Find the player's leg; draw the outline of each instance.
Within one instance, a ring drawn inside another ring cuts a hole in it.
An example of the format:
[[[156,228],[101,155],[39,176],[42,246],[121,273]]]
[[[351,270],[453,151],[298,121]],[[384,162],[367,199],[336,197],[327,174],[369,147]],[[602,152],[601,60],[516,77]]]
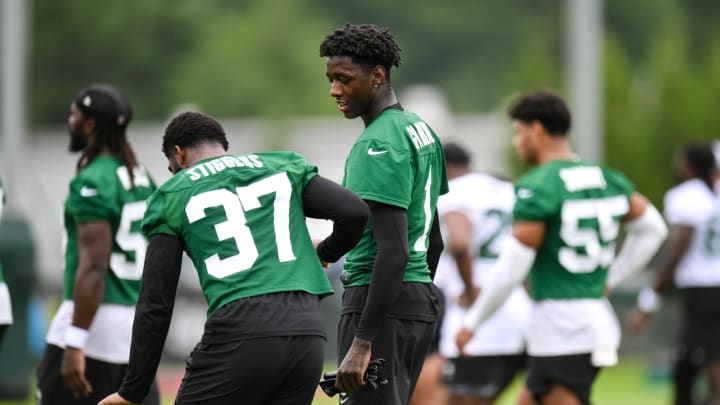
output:
[[[287,338],[287,374],[278,388],[263,404],[270,405],[311,405],[322,372],[324,357],[324,351],[325,339],[319,336],[295,336]]]
[[[445,302],[443,294],[439,294],[440,312],[436,330],[428,354],[425,359],[421,372],[411,398],[409,405],[444,405],[449,403],[450,397],[450,393],[447,387],[442,381],[442,372],[445,359],[440,352],[440,346],[441,334],[446,308]]]
[[[675,358],[672,369],[674,405],[684,405],[693,403],[693,386],[700,369],[699,365],[693,363],[690,357],[686,346],[682,344],[676,349]]]
[[[9,325],[3,324],[4,325],[0,325],[0,347],[2,347],[2,344],[3,338],[7,329]]]
[[[375,390],[368,387],[363,387],[355,391],[341,394],[340,400],[343,405],[407,405],[423,365],[423,361],[431,343],[435,329],[436,323],[406,320],[391,318],[385,318],[378,334],[373,341],[372,352],[372,359],[383,358],[387,361],[380,369],[379,376],[388,378],[389,382]],[[360,319],[360,314],[356,313],[342,314],[339,325],[338,348],[339,362],[342,360],[350,346]]]
[[[707,405],[720,405],[720,360],[715,360],[710,362],[706,365],[705,370],[707,376],[708,382],[708,394]]]
[[[452,404],[467,405],[478,405],[493,404],[512,381],[516,374],[525,368],[526,355],[513,355],[479,356],[448,359],[444,371],[444,380],[452,393]]]
[[[589,405],[592,385],[600,369],[591,364],[591,357],[588,353],[584,354],[540,357],[529,356],[526,386],[537,403],[543,405]]]
[[[442,382],[442,369],[445,360],[439,352],[434,352],[429,354],[426,358],[421,372],[409,405],[443,405],[449,403],[449,392],[446,386]]]

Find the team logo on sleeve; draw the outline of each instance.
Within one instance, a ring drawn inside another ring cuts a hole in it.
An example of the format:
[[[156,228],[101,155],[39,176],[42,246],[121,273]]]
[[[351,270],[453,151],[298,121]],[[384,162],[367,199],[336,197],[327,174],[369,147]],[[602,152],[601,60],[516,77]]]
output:
[[[98,195],[98,190],[96,189],[90,188],[86,186],[83,186],[80,190],[80,195],[83,197],[90,197]]]
[[[533,192],[529,189],[525,188],[519,188],[517,191],[517,197],[521,199],[525,199],[530,198],[533,196]]]

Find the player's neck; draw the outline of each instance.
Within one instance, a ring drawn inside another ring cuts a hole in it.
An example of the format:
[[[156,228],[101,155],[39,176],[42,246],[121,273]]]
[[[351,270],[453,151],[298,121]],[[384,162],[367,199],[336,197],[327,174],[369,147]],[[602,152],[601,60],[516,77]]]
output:
[[[192,166],[199,161],[212,158],[226,155],[227,153],[220,144],[207,144],[203,143],[193,148],[189,148],[186,150],[185,165],[186,168]]]
[[[577,156],[573,151],[569,143],[566,138],[558,138],[548,137],[545,144],[538,155],[538,163],[543,164],[551,161],[562,160],[576,160]]]
[[[368,107],[367,111],[361,115],[365,127],[369,126],[371,122],[375,120],[384,110],[393,105],[399,103],[393,89],[388,84],[382,86],[377,92],[375,98]]]

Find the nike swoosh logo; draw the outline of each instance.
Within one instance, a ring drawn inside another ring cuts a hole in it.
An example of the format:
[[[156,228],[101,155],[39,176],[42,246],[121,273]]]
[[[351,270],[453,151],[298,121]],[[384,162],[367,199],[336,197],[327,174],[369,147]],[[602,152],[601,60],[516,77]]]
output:
[[[342,404],[346,402],[350,399],[345,393],[341,393],[340,400],[339,398],[339,403]]]
[[[80,195],[83,197],[90,197],[95,196],[98,194],[98,190],[96,189],[92,189],[86,186],[83,186],[80,191]]]
[[[371,148],[369,148],[367,153],[372,156],[384,154],[388,152],[387,150],[379,151],[374,150]]]

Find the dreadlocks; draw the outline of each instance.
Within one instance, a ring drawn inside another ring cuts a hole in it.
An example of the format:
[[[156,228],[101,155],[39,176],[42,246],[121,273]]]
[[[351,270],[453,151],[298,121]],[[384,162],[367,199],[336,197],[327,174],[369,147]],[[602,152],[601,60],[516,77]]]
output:
[[[94,161],[104,150],[108,150],[111,155],[121,160],[127,169],[132,187],[134,187],[134,169],[137,165],[137,159],[127,140],[126,131],[127,126],[132,118],[132,109],[126,96],[114,87],[107,84],[93,84],[80,91],[74,102],[75,106],[82,112],[85,117],[94,118],[94,137],[83,149],[75,170],[80,171]]]

